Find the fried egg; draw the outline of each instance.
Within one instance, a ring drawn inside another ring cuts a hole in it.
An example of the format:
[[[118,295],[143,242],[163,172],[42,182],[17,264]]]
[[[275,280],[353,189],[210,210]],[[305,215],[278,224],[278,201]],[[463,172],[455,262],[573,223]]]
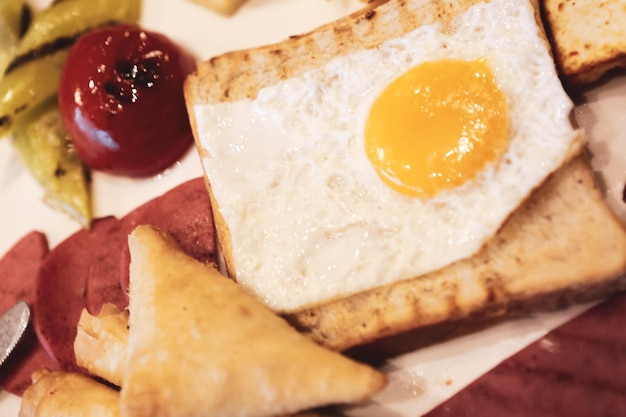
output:
[[[334,299],[428,273],[475,254],[531,192],[579,148],[583,141],[568,119],[573,105],[562,86],[528,0],[494,0],[476,5],[456,17],[445,30],[440,23],[423,26],[371,49],[363,49],[338,56],[316,68],[260,90],[256,98],[213,104],[200,104],[194,108],[203,165],[219,210],[229,228],[236,280],[277,312],[291,312]]]

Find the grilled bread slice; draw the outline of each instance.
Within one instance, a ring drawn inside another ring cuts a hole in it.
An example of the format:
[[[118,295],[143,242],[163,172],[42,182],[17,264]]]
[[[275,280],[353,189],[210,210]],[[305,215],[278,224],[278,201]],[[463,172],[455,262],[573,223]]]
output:
[[[544,11],[547,28],[552,40],[555,58],[557,64],[565,82],[572,88],[578,88],[592,83],[598,80],[611,69],[622,67],[626,67],[626,29],[623,24],[626,17],[626,2],[622,0],[593,2],[589,1],[565,0],[541,0]]]
[[[626,266],[626,232],[604,203],[585,157],[579,156],[552,177],[520,208],[482,250],[470,258],[425,275],[285,314],[288,320],[300,330],[327,347],[340,350],[417,328],[479,314],[503,313],[515,305],[538,308],[559,299],[568,301],[596,296],[617,290],[624,284],[619,276]],[[300,75],[350,50],[375,47],[384,39],[400,35],[410,28],[437,22],[445,27],[455,15],[464,12],[477,1],[384,2],[369,5],[366,9],[304,35],[294,37],[281,44],[230,53],[213,58],[201,64],[197,73],[186,81],[185,93],[199,153],[203,158],[211,155],[203,146],[194,110],[196,104],[226,103],[255,98],[260,90],[286,79]],[[212,201],[219,243],[229,276],[236,277],[229,226],[220,211],[220,202],[213,193],[211,179],[207,176],[207,188]],[[577,147],[565,160],[572,158],[581,152]]]

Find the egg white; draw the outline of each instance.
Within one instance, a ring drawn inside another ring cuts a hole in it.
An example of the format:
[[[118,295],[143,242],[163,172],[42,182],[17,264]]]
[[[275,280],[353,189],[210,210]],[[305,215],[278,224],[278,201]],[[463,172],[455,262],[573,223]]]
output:
[[[230,230],[237,281],[277,311],[293,311],[335,298],[427,273],[474,254],[494,233],[531,191],[580,147],[580,136],[568,120],[573,104],[561,86],[550,55],[536,25],[534,11],[527,0],[494,0],[473,7],[453,21],[452,28],[444,33],[439,23],[421,27],[397,39],[389,40],[378,47],[334,58],[322,67],[261,90],[256,99],[197,106],[194,110],[205,154],[202,161],[221,212]],[[503,157],[486,167],[473,181],[430,198],[413,198],[397,193],[382,182],[367,159],[363,144],[363,132],[369,109],[378,95],[394,78],[421,62],[446,58],[466,60],[486,58],[507,101],[511,141]]]

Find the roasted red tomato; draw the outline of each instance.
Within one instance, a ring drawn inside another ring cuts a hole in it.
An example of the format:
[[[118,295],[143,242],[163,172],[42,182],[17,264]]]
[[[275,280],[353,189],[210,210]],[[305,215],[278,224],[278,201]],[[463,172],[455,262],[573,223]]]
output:
[[[194,142],[183,95],[183,83],[186,76],[195,70],[196,63],[194,58],[164,35],[148,31],[136,26],[118,25],[95,30],[80,37],[71,49],[61,75],[58,97],[62,118],[79,156],[91,168],[117,175],[136,177],[153,175],[165,169],[181,157]]]

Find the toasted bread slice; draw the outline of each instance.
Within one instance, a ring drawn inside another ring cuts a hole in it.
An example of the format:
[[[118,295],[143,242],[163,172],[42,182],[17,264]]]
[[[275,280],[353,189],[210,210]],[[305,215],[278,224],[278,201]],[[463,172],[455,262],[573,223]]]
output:
[[[622,284],[617,276],[626,266],[624,229],[606,206],[585,160],[580,157],[544,185],[480,252],[472,257],[439,270],[401,282],[286,314],[290,322],[325,346],[341,350],[382,337],[407,331],[414,328],[456,319],[483,312],[501,312],[514,304],[536,304],[548,298],[568,299],[574,294],[596,295],[614,290]],[[452,18],[478,2],[468,1],[442,2],[438,1],[392,2],[377,5],[304,35],[279,44],[221,55],[201,64],[196,75],[189,78],[185,86],[186,96],[200,154],[204,158],[212,158],[211,149],[203,147],[198,124],[194,117],[194,107],[255,99],[261,89],[312,70],[337,56],[361,48],[370,48],[413,27],[437,21],[445,28]],[[207,187],[212,200],[218,238],[229,276],[236,278],[229,226],[222,214],[221,202],[213,191],[214,182],[207,173]],[[580,148],[572,147],[572,152],[563,158],[567,161],[580,153]],[[581,252],[586,256],[571,257],[572,251]],[[249,231],[254,234],[254,224],[249,223]]]
[[[46,369],[42,369],[35,372],[32,377],[32,384],[23,394],[19,417],[53,416],[76,417],[120,417],[119,398],[119,392],[82,374],[59,371],[50,371]]]
[[[556,62],[565,81],[570,87],[575,88],[590,84],[600,79],[605,73],[614,68],[626,67],[626,31],[624,24],[626,17],[626,4],[623,0],[595,2],[589,1],[563,0],[541,0],[544,10],[547,27],[552,39],[555,58]]]
[[[221,275],[214,267],[203,264],[184,254],[173,239],[150,226],[140,226],[128,237],[131,256],[129,317],[130,323],[128,359],[121,394],[121,407],[125,417],[142,416],[272,416],[328,404],[364,400],[382,388],[386,382],[385,377],[374,369],[319,346],[307,337],[300,334],[256,299],[244,292],[237,284]]]
[[[432,273],[409,280],[363,293],[288,316],[293,325],[327,347],[340,350],[413,329],[468,317],[501,315],[513,309],[527,312],[563,306],[604,296],[626,288],[626,276],[621,275],[626,269],[626,230],[606,205],[585,155],[581,155],[563,167],[535,192],[527,202],[511,216],[495,237],[474,256]]]

